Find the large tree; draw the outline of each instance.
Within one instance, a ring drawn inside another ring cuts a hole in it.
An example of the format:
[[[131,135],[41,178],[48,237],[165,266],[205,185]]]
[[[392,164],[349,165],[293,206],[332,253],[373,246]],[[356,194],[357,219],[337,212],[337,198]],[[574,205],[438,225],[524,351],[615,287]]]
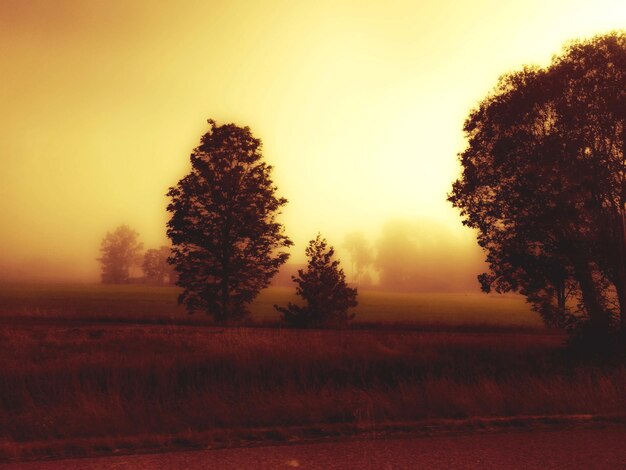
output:
[[[347,310],[357,306],[357,289],[348,287],[343,270],[339,266],[340,262],[334,258],[334,248],[328,245],[327,241],[318,234],[316,238],[310,241],[305,251],[308,259],[307,267],[298,271],[298,276],[291,276],[296,285],[296,294],[305,302],[303,306],[290,303],[286,307],[274,306],[282,315],[284,320],[288,325],[298,327],[335,326],[343,326],[353,318],[355,314],[349,314]]]
[[[101,264],[101,278],[103,283],[112,284],[119,284],[129,282],[131,268],[139,264],[141,257],[142,244],[138,240],[138,233],[126,225],[121,225],[113,231],[106,234],[102,241],[100,250],[101,256],[98,260]]]
[[[489,271],[479,277],[484,290],[517,291],[523,293],[548,322],[563,325],[582,318],[598,329],[608,330],[619,315],[623,329],[626,324],[626,272],[624,222],[626,193],[626,35],[621,31],[572,43],[545,68],[531,67],[502,76],[496,89],[472,111],[464,127],[469,146],[460,156],[463,169],[462,177],[454,183],[449,200],[462,211],[463,223],[478,230],[478,242],[486,251]]]
[[[219,125],[209,119],[210,130],[202,136],[200,144],[191,154],[191,172],[167,192],[171,200],[167,210],[172,214],[167,226],[167,233],[172,242],[172,254],[170,260],[174,265],[178,274],[177,284],[184,288],[179,298],[189,312],[201,310],[214,317],[215,321],[221,323],[241,320],[248,315],[247,306],[268,283],[289,256],[283,249],[292,245],[276,218],[288,200],[276,196],[276,187],[271,178],[272,167],[265,163],[261,151],[261,141],[253,136],[249,128],[229,124]]]

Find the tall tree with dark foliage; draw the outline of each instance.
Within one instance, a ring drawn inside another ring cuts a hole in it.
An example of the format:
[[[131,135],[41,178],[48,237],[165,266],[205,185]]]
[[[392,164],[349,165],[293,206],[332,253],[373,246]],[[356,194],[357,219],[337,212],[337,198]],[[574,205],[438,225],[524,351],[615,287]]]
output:
[[[468,147],[460,156],[463,169],[462,177],[455,182],[449,200],[460,209],[464,225],[478,229],[478,242],[486,251],[489,271],[479,277],[484,290],[522,292],[548,322],[559,325],[583,322],[597,332],[626,327],[626,32],[614,32],[585,41],[571,42],[547,68],[528,67],[503,77],[494,91],[471,113],[464,126]]]
[[[101,279],[104,284],[121,284],[129,282],[131,268],[139,264],[141,257],[140,253],[143,245],[138,241],[138,233],[126,225],[121,225],[112,232],[108,232],[102,241],[100,250],[101,256],[98,260],[101,264]]]
[[[177,284],[185,289],[178,299],[191,312],[201,310],[212,316],[217,323],[224,323],[243,320],[248,314],[248,305],[269,282],[289,256],[283,249],[293,245],[276,218],[288,200],[276,196],[277,189],[271,178],[272,167],[263,162],[260,140],[254,137],[248,127],[239,127],[233,124],[218,125],[209,119],[210,130],[202,136],[200,144],[191,154],[192,171],[167,192],[171,200],[167,209],[171,215],[167,228],[167,233],[172,242],[172,254],[170,260],[178,274]]]
[[[354,314],[349,314],[347,310],[357,306],[357,289],[348,287],[343,270],[339,266],[339,261],[334,258],[334,248],[328,245],[327,241],[318,234],[316,238],[310,241],[306,249],[308,263],[306,269],[298,270],[298,276],[292,276],[293,281],[297,284],[296,294],[304,300],[305,305],[301,306],[291,303],[286,307],[274,306],[282,314],[284,320],[288,325],[298,327],[337,326],[342,326],[354,318]]]

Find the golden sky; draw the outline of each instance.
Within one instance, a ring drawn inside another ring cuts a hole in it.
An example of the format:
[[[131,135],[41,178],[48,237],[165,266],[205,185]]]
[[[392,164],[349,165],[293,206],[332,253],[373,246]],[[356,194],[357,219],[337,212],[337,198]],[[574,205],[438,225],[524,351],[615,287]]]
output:
[[[97,251],[104,232],[124,222],[138,230],[147,248],[164,243],[166,192],[189,168],[188,155],[207,128],[206,118],[248,126],[263,140],[266,158],[275,168],[274,177],[282,195],[291,200],[282,217],[289,235],[295,240],[294,261],[301,260],[304,243],[320,231],[338,246],[346,233],[358,230],[375,240],[386,221],[404,219],[435,227],[429,236],[437,238],[442,230],[472,251],[475,242],[445,198],[459,170],[456,155],[463,147],[462,124],[470,109],[493,87],[499,75],[528,63],[546,63],[565,41],[626,26],[626,4],[623,0],[423,1],[215,1],[183,2],[67,0],[43,1],[0,0],[0,179],[0,265],[65,267],[69,276],[97,276]]]

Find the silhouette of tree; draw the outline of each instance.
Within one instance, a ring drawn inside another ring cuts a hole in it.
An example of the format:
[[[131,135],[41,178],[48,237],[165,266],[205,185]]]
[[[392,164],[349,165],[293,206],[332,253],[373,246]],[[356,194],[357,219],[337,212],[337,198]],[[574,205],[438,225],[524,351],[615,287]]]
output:
[[[270,177],[272,167],[262,161],[261,141],[253,136],[249,128],[228,124],[218,126],[213,120],[209,120],[210,130],[202,136],[200,145],[191,154],[192,171],[167,192],[171,200],[167,210],[171,213],[167,233],[172,242],[172,254],[170,260],[174,265],[178,274],[177,284],[185,289],[178,299],[190,311],[203,310],[219,323],[242,320],[248,313],[247,306],[270,281],[289,255],[279,249],[291,246],[292,242],[283,234],[283,226],[275,220],[281,207],[287,203],[287,199],[275,197],[276,188]]]
[[[468,147],[460,156],[464,174],[454,184],[449,200],[460,209],[464,224],[478,229],[478,242],[486,252],[490,271],[479,276],[484,291],[520,291],[547,320],[562,326],[581,316],[598,330],[606,331],[619,313],[623,329],[626,321],[626,240],[624,226],[626,192],[626,33],[615,32],[585,41],[569,43],[547,68],[529,67],[502,77],[496,89],[471,113],[464,126]]]
[[[101,264],[101,279],[103,283],[110,284],[120,284],[129,282],[131,268],[139,264],[141,257],[140,251],[143,245],[138,240],[138,233],[126,225],[121,225],[112,232],[108,232],[102,241],[100,250],[101,256],[98,260]]]
[[[298,276],[291,276],[296,285],[296,294],[305,301],[305,306],[299,306],[289,302],[287,307],[274,306],[282,314],[284,320],[288,325],[296,327],[342,326],[354,318],[354,314],[348,314],[348,309],[357,306],[357,289],[348,287],[343,270],[339,268],[339,261],[334,258],[334,250],[319,233],[316,238],[310,241],[306,249],[308,260],[307,268],[298,271]]]
[[[151,283],[162,284],[169,283],[173,284],[175,280],[175,271],[173,266],[169,264],[168,259],[171,252],[171,248],[167,246],[161,246],[160,248],[147,250],[144,255],[142,266],[146,280]]]

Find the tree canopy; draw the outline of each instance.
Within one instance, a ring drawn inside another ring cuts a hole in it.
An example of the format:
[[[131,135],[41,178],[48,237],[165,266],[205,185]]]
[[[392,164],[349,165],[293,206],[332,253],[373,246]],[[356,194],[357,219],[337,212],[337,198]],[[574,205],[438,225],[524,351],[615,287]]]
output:
[[[247,306],[263,288],[267,287],[280,266],[288,260],[288,253],[280,250],[292,245],[276,218],[288,200],[276,196],[277,189],[271,178],[272,167],[264,163],[261,148],[261,141],[253,136],[249,128],[229,124],[219,125],[209,119],[210,130],[202,136],[200,144],[191,154],[191,171],[167,192],[171,200],[167,209],[171,215],[167,228],[167,233],[172,242],[172,254],[170,260],[174,265],[178,274],[177,284],[185,289],[178,299],[190,311],[203,310],[219,323],[242,320],[248,313]]]
[[[305,251],[308,261],[306,269],[299,270],[297,276],[291,276],[296,285],[296,294],[305,301],[305,305],[301,306],[291,303],[286,307],[274,306],[282,314],[284,320],[288,325],[298,327],[333,326],[343,326],[355,316],[348,313],[349,309],[357,306],[357,289],[348,287],[345,278],[345,274],[339,266],[340,262],[334,258],[335,251],[333,247],[328,245],[327,241],[318,234],[316,238],[310,241]]]
[[[479,276],[483,290],[516,291],[523,293],[549,324],[564,326],[583,320],[603,330],[626,323],[625,207],[626,197],[626,33],[612,32],[589,40],[572,42],[546,67],[527,67],[502,77],[494,91],[473,110],[463,126],[469,146],[460,155],[463,174],[454,184],[449,199],[461,212],[464,224],[478,230],[478,242],[486,252],[489,271]]]
[[[97,259],[101,264],[101,279],[103,283],[110,284],[119,284],[129,282],[131,268],[140,263],[142,244],[138,240],[138,233],[132,229],[127,225],[121,225],[112,232],[108,232],[102,240],[100,249],[101,257]]]

